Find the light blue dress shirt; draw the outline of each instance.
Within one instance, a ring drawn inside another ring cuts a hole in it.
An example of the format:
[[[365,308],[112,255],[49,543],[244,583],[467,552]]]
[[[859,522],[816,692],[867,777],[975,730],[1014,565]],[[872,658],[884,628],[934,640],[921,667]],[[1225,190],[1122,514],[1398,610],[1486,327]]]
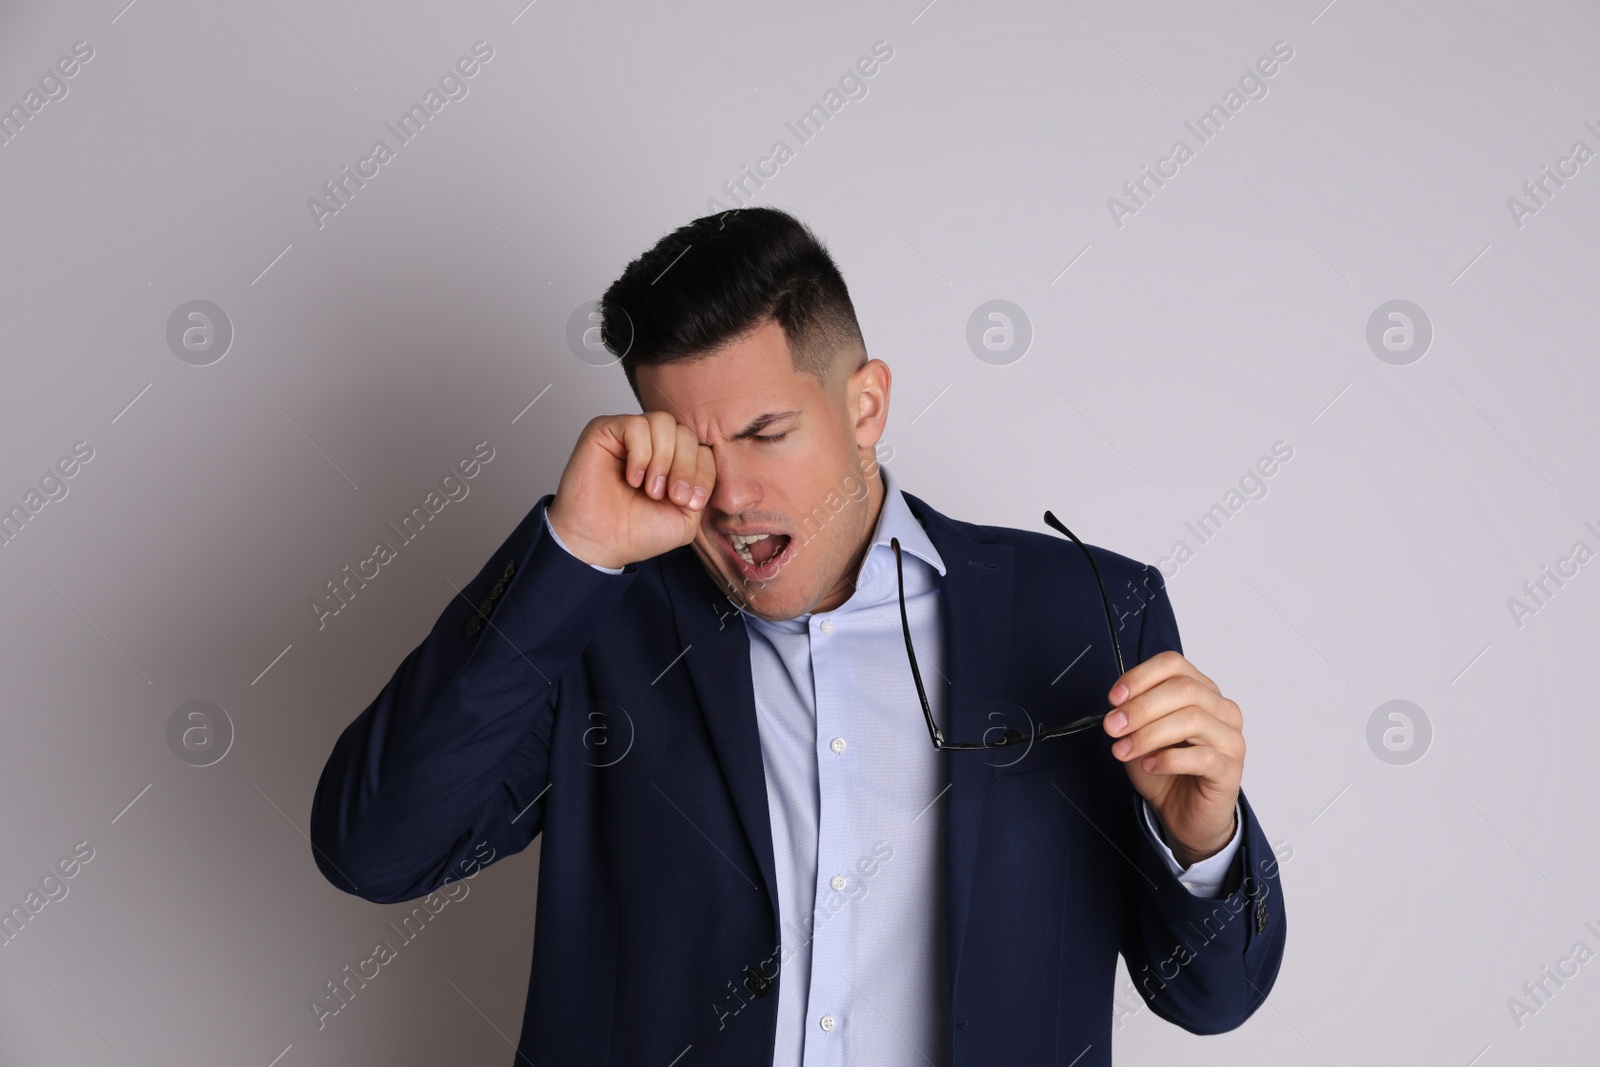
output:
[[[946,1067],[948,1030],[943,926],[942,757],[930,742],[905,654],[891,536],[903,546],[906,611],[935,720],[944,726],[945,687],[937,667],[944,663],[938,585],[946,567],[886,468],[881,466],[885,500],[849,600],[836,609],[773,622],[745,612],[768,799],[780,914],[781,963],[774,1067],[817,1067],[854,1064],[876,1067]],[[1144,804],[1145,828],[1174,875],[1195,895],[1217,898],[1242,836],[1238,813],[1234,837],[1221,852],[1184,870],[1160,837],[1152,810]]]

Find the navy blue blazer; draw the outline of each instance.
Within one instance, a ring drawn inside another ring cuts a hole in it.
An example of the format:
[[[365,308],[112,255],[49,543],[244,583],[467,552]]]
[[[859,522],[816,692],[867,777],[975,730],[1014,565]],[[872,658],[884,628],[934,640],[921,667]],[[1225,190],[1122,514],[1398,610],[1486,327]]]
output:
[[[772,1062],[781,953],[770,826],[745,624],[688,545],[608,575],[571,556],[547,534],[541,499],[336,743],[319,781],[309,821],[315,862],[332,884],[377,903],[412,900],[543,837],[531,977],[517,1063],[576,1065],[752,1065]],[[1241,1025],[1272,990],[1285,946],[1286,917],[1275,857],[1246,799],[1242,843],[1221,899],[1193,897],[1172,875],[1141,825],[1140,800],[1102,730],[1037,743],[1015,764],[1015,751],[946,753],[944,905],[951,1063],[1110,1065],[1116,954],[1153,1013],[1199,1035]],[[908,493],[906,499],[948,567],[940,588],[948,690],[946,736],[979,739],[1000,711],[1014,724],[1059,723],[1104,708],[1116,671],[1099,594],[1084,553],[1061,536],[954,521]],[[1090,545],[1113,598],[1127,663],[1182,646],[1159,570]],[[919,707],[908,706],[905,730],[926,733]]]

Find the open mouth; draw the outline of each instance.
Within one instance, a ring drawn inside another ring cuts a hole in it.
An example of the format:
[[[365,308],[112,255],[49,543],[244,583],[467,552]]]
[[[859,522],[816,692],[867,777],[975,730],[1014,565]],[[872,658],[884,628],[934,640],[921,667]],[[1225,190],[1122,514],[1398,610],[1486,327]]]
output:
[[[767,532],[744,534],[730,534],[719,531],[718,537],[740,574],[747,582],[768,581],[774,578],[793,556],[794,546],[790,535],[776,532]]]

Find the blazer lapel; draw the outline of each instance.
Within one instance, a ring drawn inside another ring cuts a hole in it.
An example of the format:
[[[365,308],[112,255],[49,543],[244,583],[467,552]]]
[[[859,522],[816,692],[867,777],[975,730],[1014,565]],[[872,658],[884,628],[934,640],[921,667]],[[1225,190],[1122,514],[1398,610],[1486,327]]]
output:
[[[948,741],[980,740],[989,726],[987,700],[1002,696],[1009,661],[1014,593],[1014,551],[1011,546],[974,540],[955,523],[908,492],[906,500],[945,563],[946,571],[939,588],[948,685],[944,729]],[[980,752],[944,752],[949,791],[945,801],[945,897],[947,978],[952,993],[955,988],[972,896],[987,789],[993,778],[992,766]]]
[[[778,915],[775,869],[765,775],[751,674],[749,637],[742,615],[710,579],[691,546],[661,556],[663,574],[683,652],[680,667],[687,670],[701,707],[728,790],[757,864],[774,917]]]

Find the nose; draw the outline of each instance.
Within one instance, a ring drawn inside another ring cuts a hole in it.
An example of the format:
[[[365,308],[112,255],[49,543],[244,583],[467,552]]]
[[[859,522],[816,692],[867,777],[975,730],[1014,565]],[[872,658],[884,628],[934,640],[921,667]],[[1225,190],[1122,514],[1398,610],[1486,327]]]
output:
[[[715,510],[730,515],[737,515],[753,510],[763,498],[763,491],[760,483],[747,472],[740,470],[738,464],[729,460],[724,452],[717,450],[715,454],[716,480],[709,503]]]

